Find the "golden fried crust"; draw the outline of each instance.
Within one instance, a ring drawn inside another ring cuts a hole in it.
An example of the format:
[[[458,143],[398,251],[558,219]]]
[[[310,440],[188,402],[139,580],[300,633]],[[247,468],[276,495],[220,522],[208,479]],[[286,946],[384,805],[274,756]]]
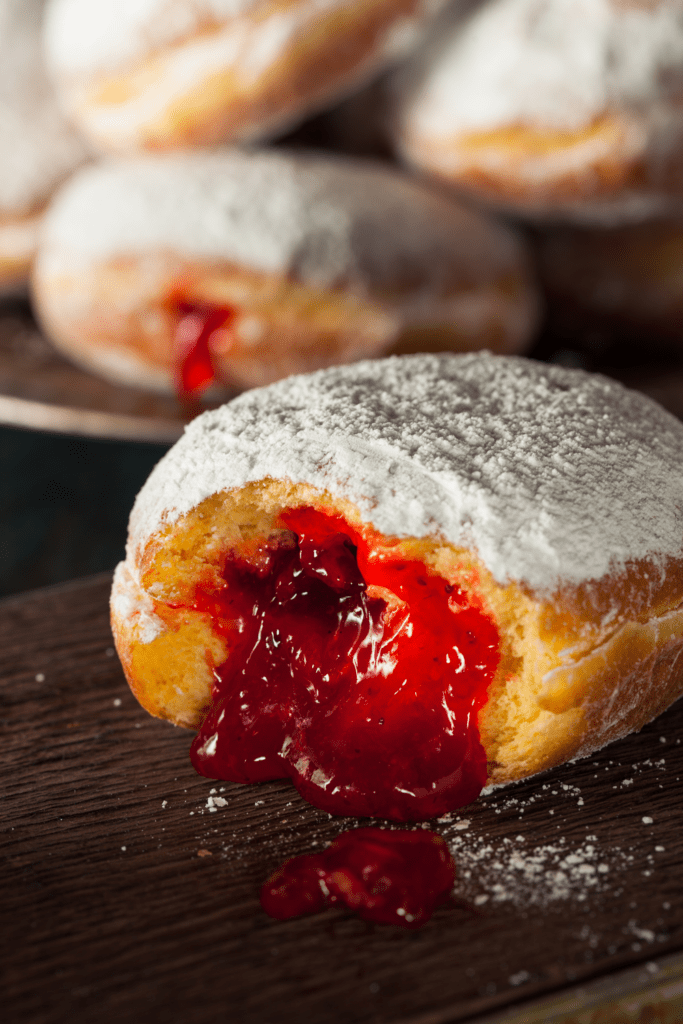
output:
[[[540,598],[514,583],[501,587],[475,555],[434,538],[408,539],[383,536],[363,522],[354,504],[304,486],[269,480],[210,497],[178,521],[155,534],[141,550],[129,552],[129,562],[118,571],[112,599],[112,621],[116,642],[130,685],[140,702],[153,714],[192,728],[198,726],[209,703],[213,668],[229,656],[224,640],[212,630],[211,616],[189,609],[195,589],[220,585],[221,571],[230,550],[256,561],[277,528],[280,511],[307,505],[342,516],[363,533],[375,555],[387,549],[406,558],[419,558],[432,571],[468,593],[471,601],[494,620],[500,636],[500,662],[479,720],[480,735],[489,760],[488,781],[495,784],[513,781],[586,754],[646,724],[683,692],[683,676],[678,669],[683,650],[683,558],[670,561],[665,574],[643,560],[632,564],[621,574],[560,591],[550,599]]]
[[[410,161],[447,183],[493,206],[523,211],[532,216],[590,213],[591,206],[609,211],[616,202],[628,211],[629,196],[639,197],[638,202],[664,202],[667,196],[674,198],[679,194],[680,168],[680,148],[671,143],[666,156],[647,150],[648,130],[633,113],[607,110],[579,129],[562,131],[542,130],[523,124],[513,124],[489,131],[465,133],[444,138],[424,136],[407,126],[400,144]]]
[[[32,265],[37,250],[39,230],[43,212],[41,209],[32,212],[12,217],[0,217],[0,291],[26,290]]]
[[[171,253],[153,252],[142,258],[119,258],[47,276],[39,266],[32,282],[37,311],[47,333],[66,356],[114,381],[172,392],[175,384],[174,332],[178,322],[177,300],[234,309],[236,315],[222,341],[212,336],[212,359],[219,383],[234,387],[262,386],[292,374],[394,352],[491,350],[502,353],[515,352],[525,345],[535,316],[535,300],[524,265],[517,274],[508,270],[486,285],[453,280],[443,296],[434,295],[428,311],[412,315],[406,309],[404,292],[399,282],[393,294],[360,294],[344,289],[318,289],[292,281],[284,276],[252,272],[225,261],[188,260]],[[476,303],[476,317],[457,317],[459,301],[469,312]]]
[[[443,142],[423,143],[425,158],[443,164],[445,177],[448,161],[460,169],[457,173],[475,191],[483,196],[498,194],[512,202],[523,202],[526,197],[539,201],[557,202],[569,197],[600,196],[616,188],[624,188],[634,171],[625,160],[626,134],[618,118],[603,116],[581,130],[570,132],[544,132],[521,124],[483,132],[466,134],[452,139],[450,148]]]

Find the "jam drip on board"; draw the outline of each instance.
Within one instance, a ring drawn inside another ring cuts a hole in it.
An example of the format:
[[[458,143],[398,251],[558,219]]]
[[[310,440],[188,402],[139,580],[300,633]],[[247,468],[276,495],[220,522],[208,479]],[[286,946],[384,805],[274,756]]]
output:
[[[184,301],[173,302],[174,311],[179,318],[175,329],[174,340],[174,364],[176,368],[177,390],[180,395],[190,397],[198,396],[215,381],[215,376],[211,348],[211,339],[214,332],[227,329],[234,320],[236,312],[228,307],[218,307],[208,304],[194,304]]]
[[[371,544],[339,518],[308,508],[282,513],[283,539],[257,563],[229,561],[223,570],[224,587],[214,593],[198,591],[193,607],[213,616],[214,627],[225,636],[231,652],[227,661],[216,669],[212,703],[190,751],[196,771],[211,778],[247,783],[290,777],[305,800],[333,814],[390,818],[402,821],[429,819],[476,799],[486,780],[486,757],[477,730],[477,718],[499,660],[499,640],[495,626],[482,610],[468,603],[466,595],[418,561],[392,556],[373,557]]]
[[[425,924],[438,906],[447,900],[454,883],[455,869],[447,844],[441,836],[429,831],[392,831],[373,828],[366,828],[343,833],[322,853],[295,857],[286,862],[270,877],[261,890],[261,904],[267,914],[281,920],[318,913],[335,906],[345,906],[365,920],[415,929]]]

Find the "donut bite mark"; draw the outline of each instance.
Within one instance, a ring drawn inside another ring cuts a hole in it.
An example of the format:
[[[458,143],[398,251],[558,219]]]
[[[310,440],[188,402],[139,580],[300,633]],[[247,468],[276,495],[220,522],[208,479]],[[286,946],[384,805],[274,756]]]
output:
[[[200,731],[192,747],[195,766],[206,775],[242,782],[289,776],[306,799],[331,812],[420,821],[475,799],[484,785],[510,782],[589,753],[647,723],[683,692],[680,663],[683,646],[683,426],[649,400],[597,376],[485,353],[465,356],[422,356],[367,362],[296,378],[248,394],[196,420],[155,470],[135,503],[126,560],[117,570],[112,595],[112,625],[123,667],[135,695],[152,714]]]
[[[680,203],[683,142],[680,65],[683,58],[683,6],[679,0],[623,3],[618,0],[496,0],[463,16],[455,12],[397,85],[396,136],[406,160],[487,204],[529,217],[615,224],[664,214]]]
[[[322,4],[304,0],[175,0],[137,0],[123,4],[107,0],[53,0],[47,11],[45,36],[47,57],[64,108],[95,145],[104,152],[168,149],[268,137],[351,89],[407,51],[446,0],[329,0]]]
[[[55,202],[47,218],[32,284],[38,315],[48,335],[67,356],[115,382],[170,391],[191,377],[186,361],[200,366],[201,389],[213,378],[221,385],[244,387],[266,384],[286,375],[400,350],[491,348],[503,352],[520,351],[530,342],[537,320],[538,302],[522,241],[514,232],[379,164],[275,151],[251,152],[221,150],[108,162],[75,175]]]

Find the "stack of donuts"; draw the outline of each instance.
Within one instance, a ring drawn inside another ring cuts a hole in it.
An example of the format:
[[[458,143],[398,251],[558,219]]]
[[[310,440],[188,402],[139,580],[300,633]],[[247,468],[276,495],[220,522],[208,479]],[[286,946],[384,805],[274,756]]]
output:
[[[618,325],[619,332],[679,343],[683,282],[683,0],[262,0],[0,0],[0,50],[5,57],[0,112],[7,125],[0,188],[0,284],[7,290],[29,286],[37,317],[46,333],[68,358],[116,383],[194,395],[266,384],[290,374],[392,353],[491,350],[501,353],[529,352],[538,334],[542,309]]]
[[[397,80],[396,138],[401,155],[411,165],[490,209],[510,214],[532,226],[539,273],[551,311],[574,324],[603,326],[620,336],[679,345],[682,337],[679,312],[683,298],[683,3],[679,0],[487,0],[467,9],[452,7],[431,39]]]
[[[532,247],[547,295],[676,335],[683,183],[683,0],[97,0],[47,0],[42,31],[45,64],[59,107],[92,156],[55,191],[40,228],[30,284],[38,319],[61,352],[112,382],[211,398],[222,389],[246,389],[230,403],[196,418],[144,487],[132,513],[127,556],[116,572],[112,602],[114,638],[131,687],[151,713],[200,730],[192,748],[193,764],[208,777],[244,783],[291,777],[302,796],[329,813],[424,821],[474,800],[485,785],[511,782],[590,752],[642,725],[680,696],[683,641],[682,425],[651,402],[599,377],[518,357],[533,345],[542,314]]]
[[[47,0],[43,14],[42,47],[55,102],[92,156],[56,193],[42,224],[31,275],[31,294],[44,331],[68,358],[116,383],[192,395],[265,384],[293,373],[390,353],[488,348],[501,353],[522,352],[530,346],[539,320],[539,301],[526,241],[513,225],[480,211],[390,160],[361,155],[347,116],[381,75],[416,51],[447,6],[446,0],[294,0],[272,3],[262,0]],[[328,136],[338,142],[321,150],[282,141],[283,133],[334,107]]]

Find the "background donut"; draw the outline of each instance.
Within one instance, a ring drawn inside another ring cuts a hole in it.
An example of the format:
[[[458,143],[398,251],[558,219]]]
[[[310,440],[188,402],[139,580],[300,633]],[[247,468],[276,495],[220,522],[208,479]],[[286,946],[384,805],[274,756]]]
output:
[[[391,351],[491,348],[503,352],[520,351],[528,344],[537,320],[538,302],[521,239],[512,231],[378,164],[270,150],[259,153],[228,150],[111,162],[87,169],[73,179],[55,202],[47,218],[33,286],[37,310],[46,331],[67,355],[113,380],[169,390],[176,381],[180,353],[200,318],[226,311],[210,338],[211,358],[217,381],[237,386],[262,385],[285,375]]]
[[[445,0],[327,0],[323,4],[305,0],[121,0],[52,0],[47,13],[45,38],[48,61],[65,110],[100,150],[160,149],[266,137],[319,108],[406,52]]]
[[[494,0],[462,15],[456,7],[398,85],[397,141],[407,160],[480,201],[532,218],[549,218],[613,224],[668,212],[682,205],[681,166],[683,155],[683,77],[683,4],[678,0],[632,0]]]
[[[43,0],[0,0],[0,136],[2,143],[0,150],[0,290],[25,289],[31,263],[37,247],[39,226],[43,210],[52,193],[64,178],[86,159],[86,147],[62,116],[44,70],[40,41],[40,27],[44,4]]]

